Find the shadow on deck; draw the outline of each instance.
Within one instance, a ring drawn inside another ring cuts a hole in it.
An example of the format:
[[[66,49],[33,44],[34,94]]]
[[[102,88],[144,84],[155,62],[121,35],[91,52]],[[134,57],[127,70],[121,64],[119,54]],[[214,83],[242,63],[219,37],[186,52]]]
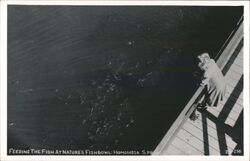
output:
[[[228,155],[230,151],[228,148],[226,137],[226,134],[232,138],[233,140],[237,145],[232,151],[233,156],[234,155],[243,155],[243,109],[241,112],[239,116],[236,121],[235,125],[232,127],[227,124],[224,123],[229,114],[234,106],[235,102],[236,104],[236,99],[231,100],[233,99],[230,98],[240,96],[240,92],[238,92],[243,90],[242,82],[243,84],[243,75],[242,75],[239,81],[224,106],[218,117],[214,116],[214,115],[207,111],[205,111],[201,112],[202,127],[203,131],[204,149],[204,155],[208,155],[210,154],[209,149],[208,128],[207,119],[208,119],[215,123],[215,124],[217,131],[218,140],[220,152],[221,155]]]

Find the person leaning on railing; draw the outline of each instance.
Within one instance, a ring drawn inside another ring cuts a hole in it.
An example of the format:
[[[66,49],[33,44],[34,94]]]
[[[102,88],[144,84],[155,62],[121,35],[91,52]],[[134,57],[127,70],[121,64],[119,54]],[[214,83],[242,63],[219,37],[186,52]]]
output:
[[[201,69],[202,73],[202,80],[200,84],[200,85],[205,87],[205,95],[204,100],[200,103],[198,104],[197,108],[201,110],[205,110],[210,107],[216,107],[219,105],[220,101],[222,101],[225,95],[226,91],[226,84],[225,79],[220,69],[217,65],[213,59],[211,59],[208,53],[203,53],[199,55],[198,56],[198,67]],[[193,115],[193,116],[189,117],[194,120],[195,120],[197,116],[195,116],[195,111]]]

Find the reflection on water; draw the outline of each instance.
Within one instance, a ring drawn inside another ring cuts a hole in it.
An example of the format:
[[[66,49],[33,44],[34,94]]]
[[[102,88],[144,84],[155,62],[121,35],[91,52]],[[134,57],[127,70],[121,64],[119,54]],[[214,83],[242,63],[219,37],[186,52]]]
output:
[[[8,12],[8,147],[24,149],[28,148],[65,149],[115,150],[153,150],[176,118],[195,90],[196,84],[192,75],[196,67],[195,60],[196,55],[203,51],[207,51],[214,57],[242,15],[242,7],[105,7],[78,7],[56,6],[52,7],[24,6],[10,6]]]

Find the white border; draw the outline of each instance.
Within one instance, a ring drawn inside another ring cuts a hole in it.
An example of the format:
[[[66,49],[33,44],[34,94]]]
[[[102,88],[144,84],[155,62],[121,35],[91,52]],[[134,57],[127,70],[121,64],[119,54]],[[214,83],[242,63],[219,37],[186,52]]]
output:
[[[248,0],[247,6],[246,4],[244,7],[244,29],[244,34],[243,57],[244,63],[243,67],[244,73],[244,79],[243,92],[244,118],[244,144],[245,142],[244,152],[248,152],[246,153],[248,156],[248,160],[250,160],[249,155],[249,115],[250,114],[249,111],[249,67],[250,69],[249,63],[250,59],[249,58],[249,45],[250,47],[249,38],[250,34],[249,33],[250,28],[249,23],[249,10],[250,4]]]
[[[131,1],[110,0],[105,1],[103,0],[97,1],[99,0],[50,0],[52,1],[46,0],[3,0],[2,3],[5,4],[27,5],[96,5],[105,6],[110,5],[114,6],[119,5],[126,5],[130,6],[137,5],[141,6],[162,5],[176,5],[181,6],[185,5],[190,6],[224,6],[222,5],[229,6],[236,6],[248,4],[247,2],[241,1],[202,1],[196,1],[198,0],[192,1],[173,1],[160,0],[152,1],[148,0],[136,1],[131,0]]]
[[[170,160],[168,161],[177,160],[198,161],[202,160],[206,161],[208,160],[243,161],[241,160],[248,161],[249,159],[249,92],[249,1],[0,1],[0,30],[0,79],[0,103],[1,133],[0,137],[1,141],[0,152],[0,160],[2,161],[25,160],[23,161],[36,160],[36,161],[43,160],[89,160],[103,160],[101,161],[110,160],[115,160],[113,161],[122,160],[120,161],[137,160],[146,161],[151,160],[155,160],[159,161],[164,160]],[[170,5],[203,6],[235,6],[244,5],[244,90],[243,92],[244,104],[244,156],[166,156],[168,155],[160,156],[93,156],[27,156],[7,156],[7,4],[30,5]]]

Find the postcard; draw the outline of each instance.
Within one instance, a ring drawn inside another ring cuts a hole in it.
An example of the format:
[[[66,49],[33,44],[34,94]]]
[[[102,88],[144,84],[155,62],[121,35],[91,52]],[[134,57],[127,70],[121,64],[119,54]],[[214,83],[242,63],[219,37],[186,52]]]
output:
[[[222,160],[249,160],[249,154],[249,1],[243,1],[1,1],[1,68],[0,100],[1,106],[1,160],[100,160],[183,160]]]

